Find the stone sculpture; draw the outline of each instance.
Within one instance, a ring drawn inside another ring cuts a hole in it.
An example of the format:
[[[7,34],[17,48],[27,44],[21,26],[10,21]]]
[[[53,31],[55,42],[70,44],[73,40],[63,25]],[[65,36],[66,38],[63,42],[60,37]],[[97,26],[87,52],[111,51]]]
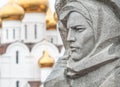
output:
[[[66,49],[65,55],[61,58],[60,57],[52,72],[48,78],[45,83],[45,87],[120,87],[120,35],[120,7],[119,9],[120,4],[120,0],[57,0],[56,3],[56,9],[59,19],[58,25],[64,45]]]

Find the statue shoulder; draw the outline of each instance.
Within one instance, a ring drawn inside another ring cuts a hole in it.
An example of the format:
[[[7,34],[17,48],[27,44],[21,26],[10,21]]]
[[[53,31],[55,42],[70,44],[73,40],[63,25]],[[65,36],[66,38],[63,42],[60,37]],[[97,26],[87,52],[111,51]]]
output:
[[[120,67],[116,67],[118,68],[114,70],[106,79],[99,87],[120,87]]]

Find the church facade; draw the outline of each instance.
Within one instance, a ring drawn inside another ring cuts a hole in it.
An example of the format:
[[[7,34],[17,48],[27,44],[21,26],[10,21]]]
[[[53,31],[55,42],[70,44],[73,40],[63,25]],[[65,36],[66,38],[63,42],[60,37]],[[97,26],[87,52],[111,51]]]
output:
[[[15,0],[10,0],[7,4],[0,8],[0,16],[1,20],[0,25],[0,72],[0,87],[40,87],[40,85],[44,83],[45,80],[51,71],[54,66],[55,63],[59,57],[63,55],[64,51],[64,49],[62,41],[58,31],[56,27],[57,25],[55,20],[53,16],[54,15],[50,9],[48,4],[48,0],[21,0],[13,1]]]

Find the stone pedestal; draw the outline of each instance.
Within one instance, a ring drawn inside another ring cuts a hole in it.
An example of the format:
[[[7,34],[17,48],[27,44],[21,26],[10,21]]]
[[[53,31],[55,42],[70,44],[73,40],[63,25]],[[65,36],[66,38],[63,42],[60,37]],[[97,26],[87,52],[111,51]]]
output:
[[[28,82],[30,86],[31,87],[40,87],[41,83],[40,81],[28,81]]]

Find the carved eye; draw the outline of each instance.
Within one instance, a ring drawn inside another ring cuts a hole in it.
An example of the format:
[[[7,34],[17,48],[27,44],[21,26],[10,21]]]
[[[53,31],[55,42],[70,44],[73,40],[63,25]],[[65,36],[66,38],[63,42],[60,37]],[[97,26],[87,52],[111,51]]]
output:
[[[86,28],[82,26],[75,26],[77,27],[73,27],[71,28],[79,32],[83,32]]]
[[[79,28],[79,30],[77,31],[81,32],[85,30],[87,28]]]

